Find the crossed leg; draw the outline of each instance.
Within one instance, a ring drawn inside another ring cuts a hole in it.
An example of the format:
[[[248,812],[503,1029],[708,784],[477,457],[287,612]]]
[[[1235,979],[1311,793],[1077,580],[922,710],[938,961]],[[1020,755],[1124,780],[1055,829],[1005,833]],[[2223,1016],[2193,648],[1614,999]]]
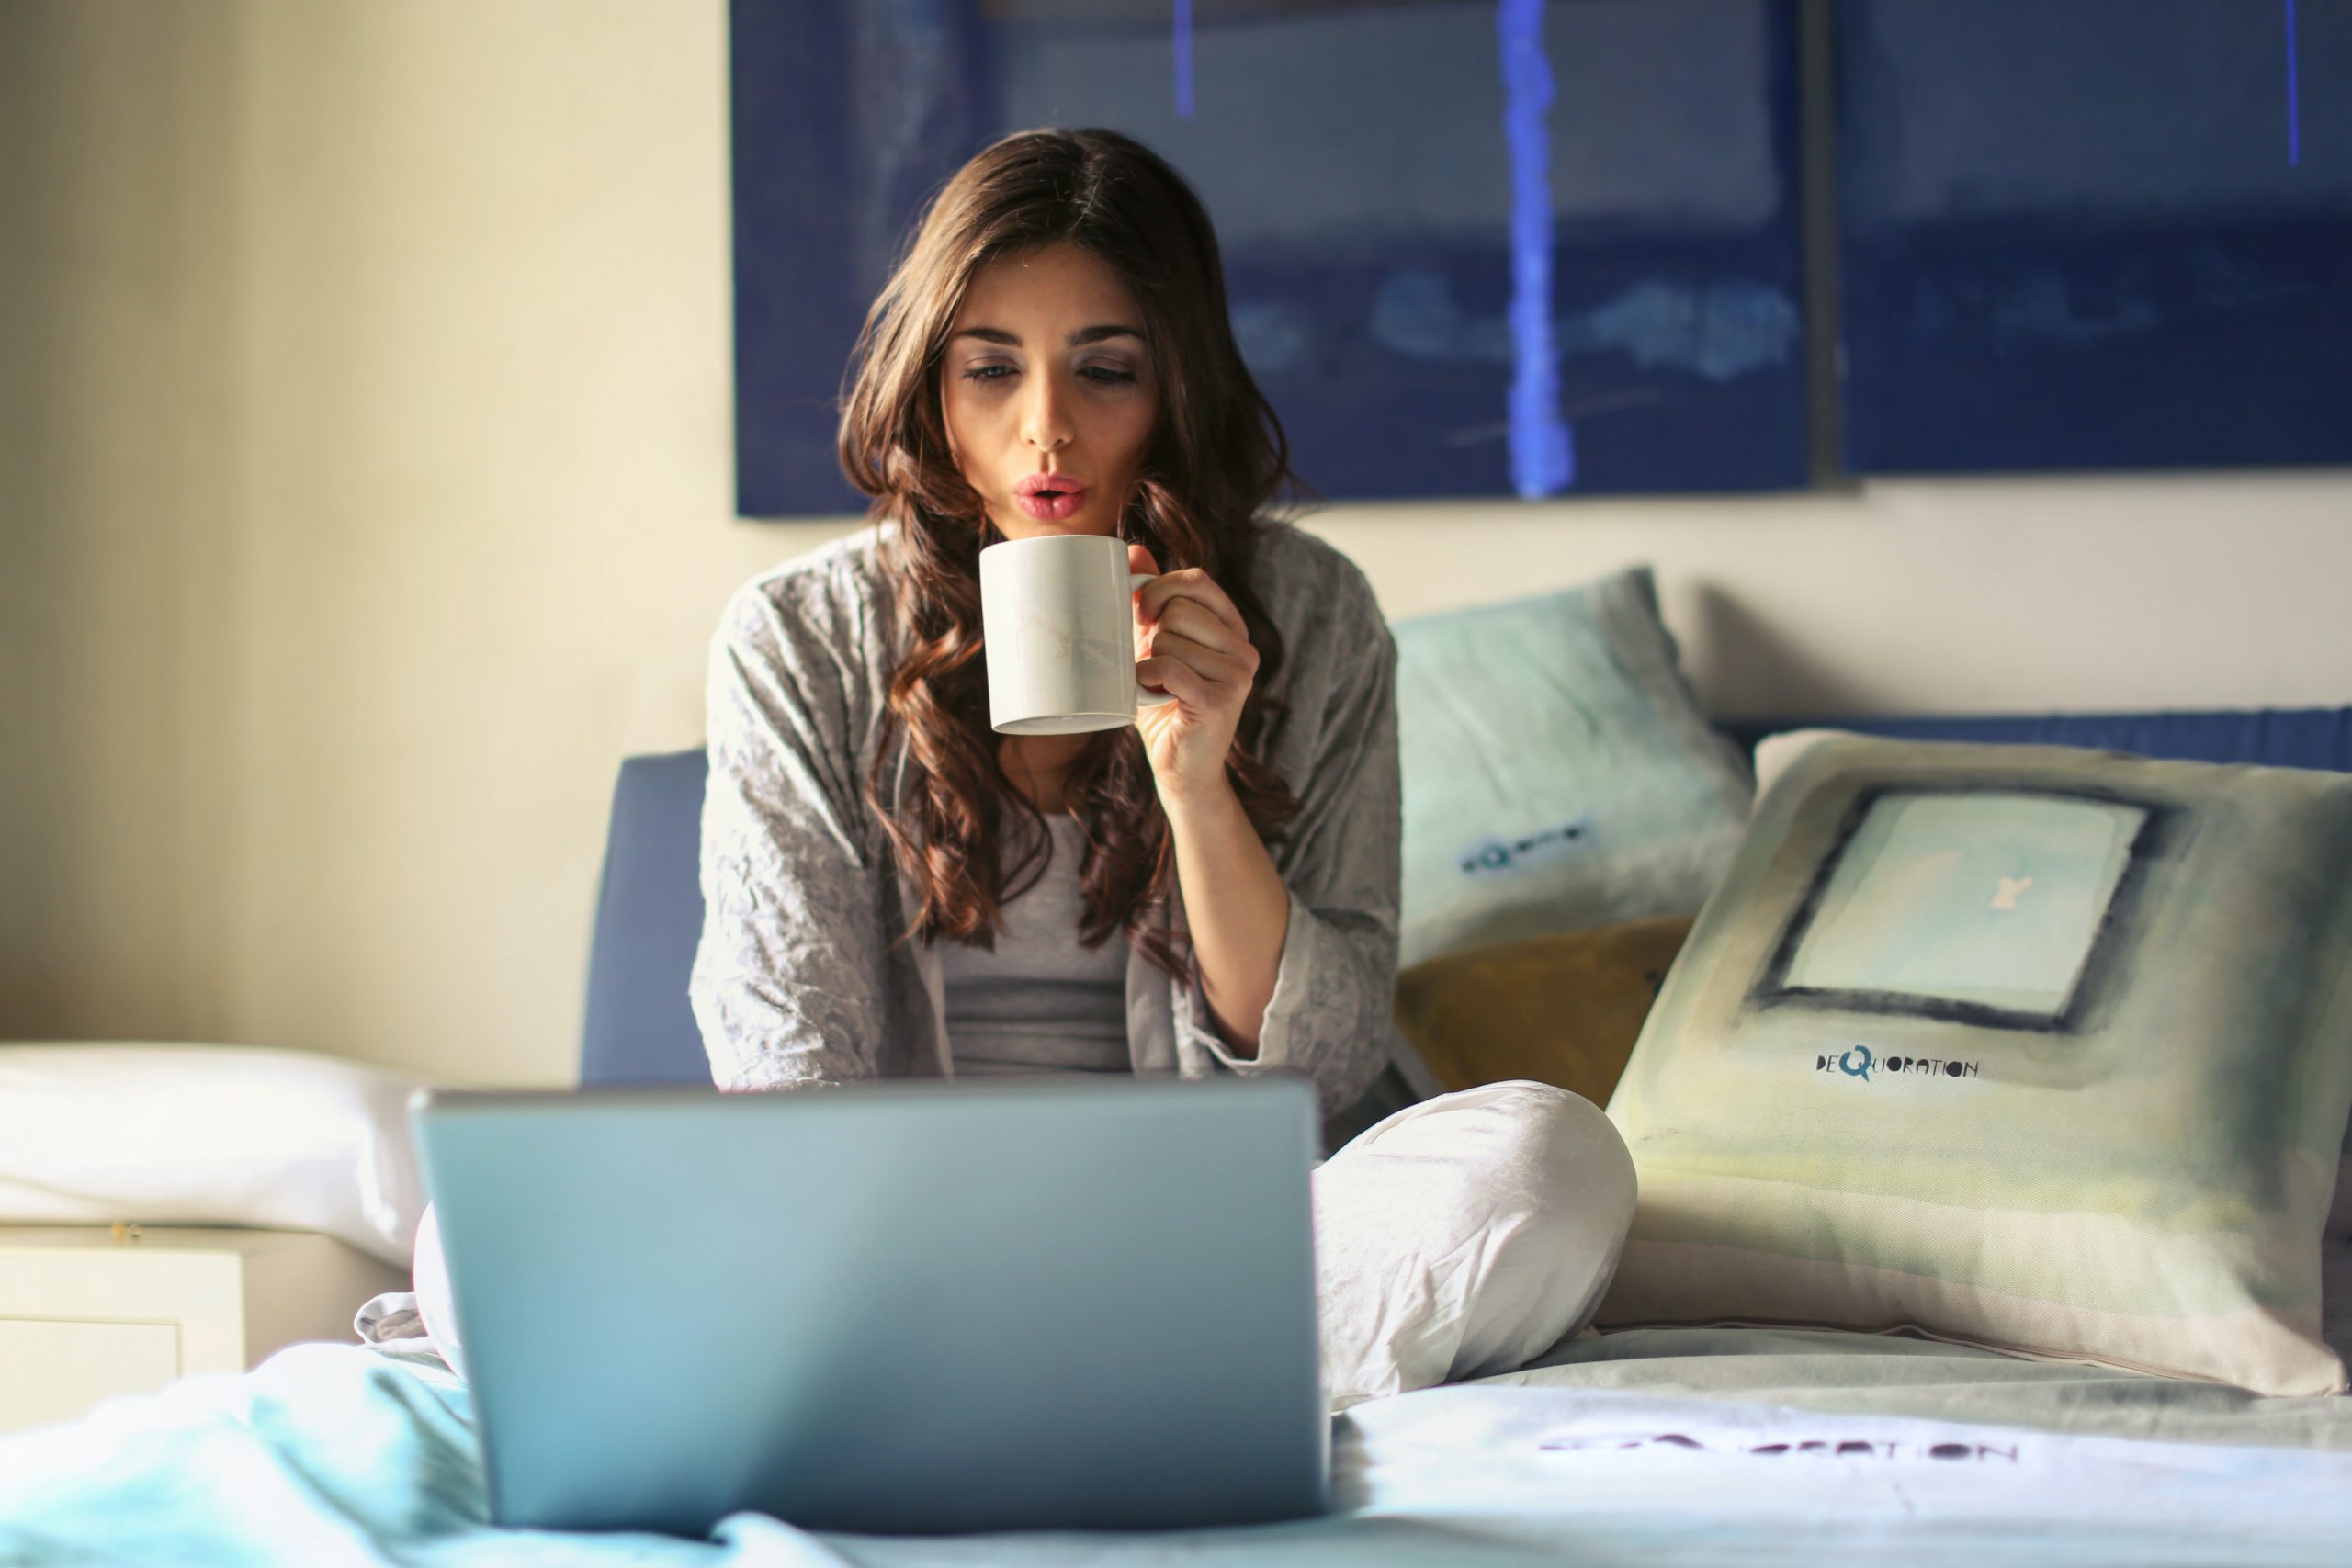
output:
[[[1313,1183],[1321,1349],[1326,1392],[1334,1413],[1374,1397],[1518,1368],[1590,1322],[1611,1279],[1634,1213],[1635,1184],[1633,1162],[1614,1126],[1589,1100],[1552,1086],[1516,1079],[1441,1096],[1401,1110],[1360,1134],[1314,1171]]]

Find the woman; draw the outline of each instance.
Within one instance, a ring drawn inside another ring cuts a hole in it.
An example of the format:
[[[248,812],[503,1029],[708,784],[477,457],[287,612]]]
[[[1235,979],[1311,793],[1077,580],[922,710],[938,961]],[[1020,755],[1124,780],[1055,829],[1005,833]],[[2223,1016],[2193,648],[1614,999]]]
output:
[[[1312,1079],[1327,1115],[1356,1103],[1383,1067],[1392,1036],[1400,831],[1392,640],[1363,576],[1332,547],[1265,515],[1290,474],[1283,434],[1233,342],[1215,234],[1193,193],[1159,157],[1115,132],[1042,130],[1010,137],[975,157],[941,192],[865,322],[841,425],[840,457],[878,525],[760,575],[731,597],[711,650],[702,882],[707,915],[689,993],[718,1086],[730,1090],[811,1088],[872,1078],[1088,1071],[1182,1076],[1291,1072]],[[1631,1216],[1632,1166],[1605,1117],[1566,1091],[1521,1082],[1443,1097],[1388,1117],[1317,1170],[1315,1195],[1325,1368],[1333,1405],[1523,1362],[1589,1317]],[[1125,728],[1075,736],[999,736],[989,726],[977,557],[989,543],[1062,533],[1124,537],[1133,570],[1161,574],[1134,595],[1138,679],[1173,697]]]

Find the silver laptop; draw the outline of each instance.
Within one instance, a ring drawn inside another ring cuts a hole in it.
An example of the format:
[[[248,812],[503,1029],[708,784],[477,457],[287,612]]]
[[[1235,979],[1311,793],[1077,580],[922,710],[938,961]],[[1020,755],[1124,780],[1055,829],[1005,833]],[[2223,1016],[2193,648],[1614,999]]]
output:
[[[752,1509],[811,1529],[885,1534],[1040,1529],[1144,1529],[1261,1522],[1319,1513],[1328,1506],[1329,1423],[1319,1383],[1307,1183],[1316,1134],[1313,1092],[1300,1079],[1122,1080],[888,1082],[808,1093],[725,1095],[699,1089],[419,1094],[412,1114],[441,1231],[497,1524],[526,1528],[652,1529],[701,1538],[725,1514]]]

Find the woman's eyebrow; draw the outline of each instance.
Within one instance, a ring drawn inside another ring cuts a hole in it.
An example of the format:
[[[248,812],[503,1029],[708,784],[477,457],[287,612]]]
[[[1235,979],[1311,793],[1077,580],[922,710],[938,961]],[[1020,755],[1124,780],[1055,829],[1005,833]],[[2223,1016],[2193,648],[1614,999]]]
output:
[[[1069,347],[1080,346],[1123,335],[1136,338],[1141,344],[1144,335],[1137,330],[1125,325],[1111,323],[1090,326],[1071,333],[1067,341]],[[1002,329],[976,325],[953,333],[953,338],[971,337],[1007,346],[1022,346],[1022,340],[1017,334]]]

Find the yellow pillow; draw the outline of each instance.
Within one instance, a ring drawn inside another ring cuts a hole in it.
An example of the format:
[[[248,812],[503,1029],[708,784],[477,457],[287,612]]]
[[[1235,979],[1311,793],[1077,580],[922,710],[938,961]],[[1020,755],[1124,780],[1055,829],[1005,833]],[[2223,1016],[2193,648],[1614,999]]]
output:
[[[1447,1090],[1523,1077],[1565,1088],[1600,1106],[1609,1100],[1659,987],[1693,922],[1690,916],[1664,916],[1521,940],[1444,955],[1408,968],[1399,975],[1396,1014],[1400,1029]]]

